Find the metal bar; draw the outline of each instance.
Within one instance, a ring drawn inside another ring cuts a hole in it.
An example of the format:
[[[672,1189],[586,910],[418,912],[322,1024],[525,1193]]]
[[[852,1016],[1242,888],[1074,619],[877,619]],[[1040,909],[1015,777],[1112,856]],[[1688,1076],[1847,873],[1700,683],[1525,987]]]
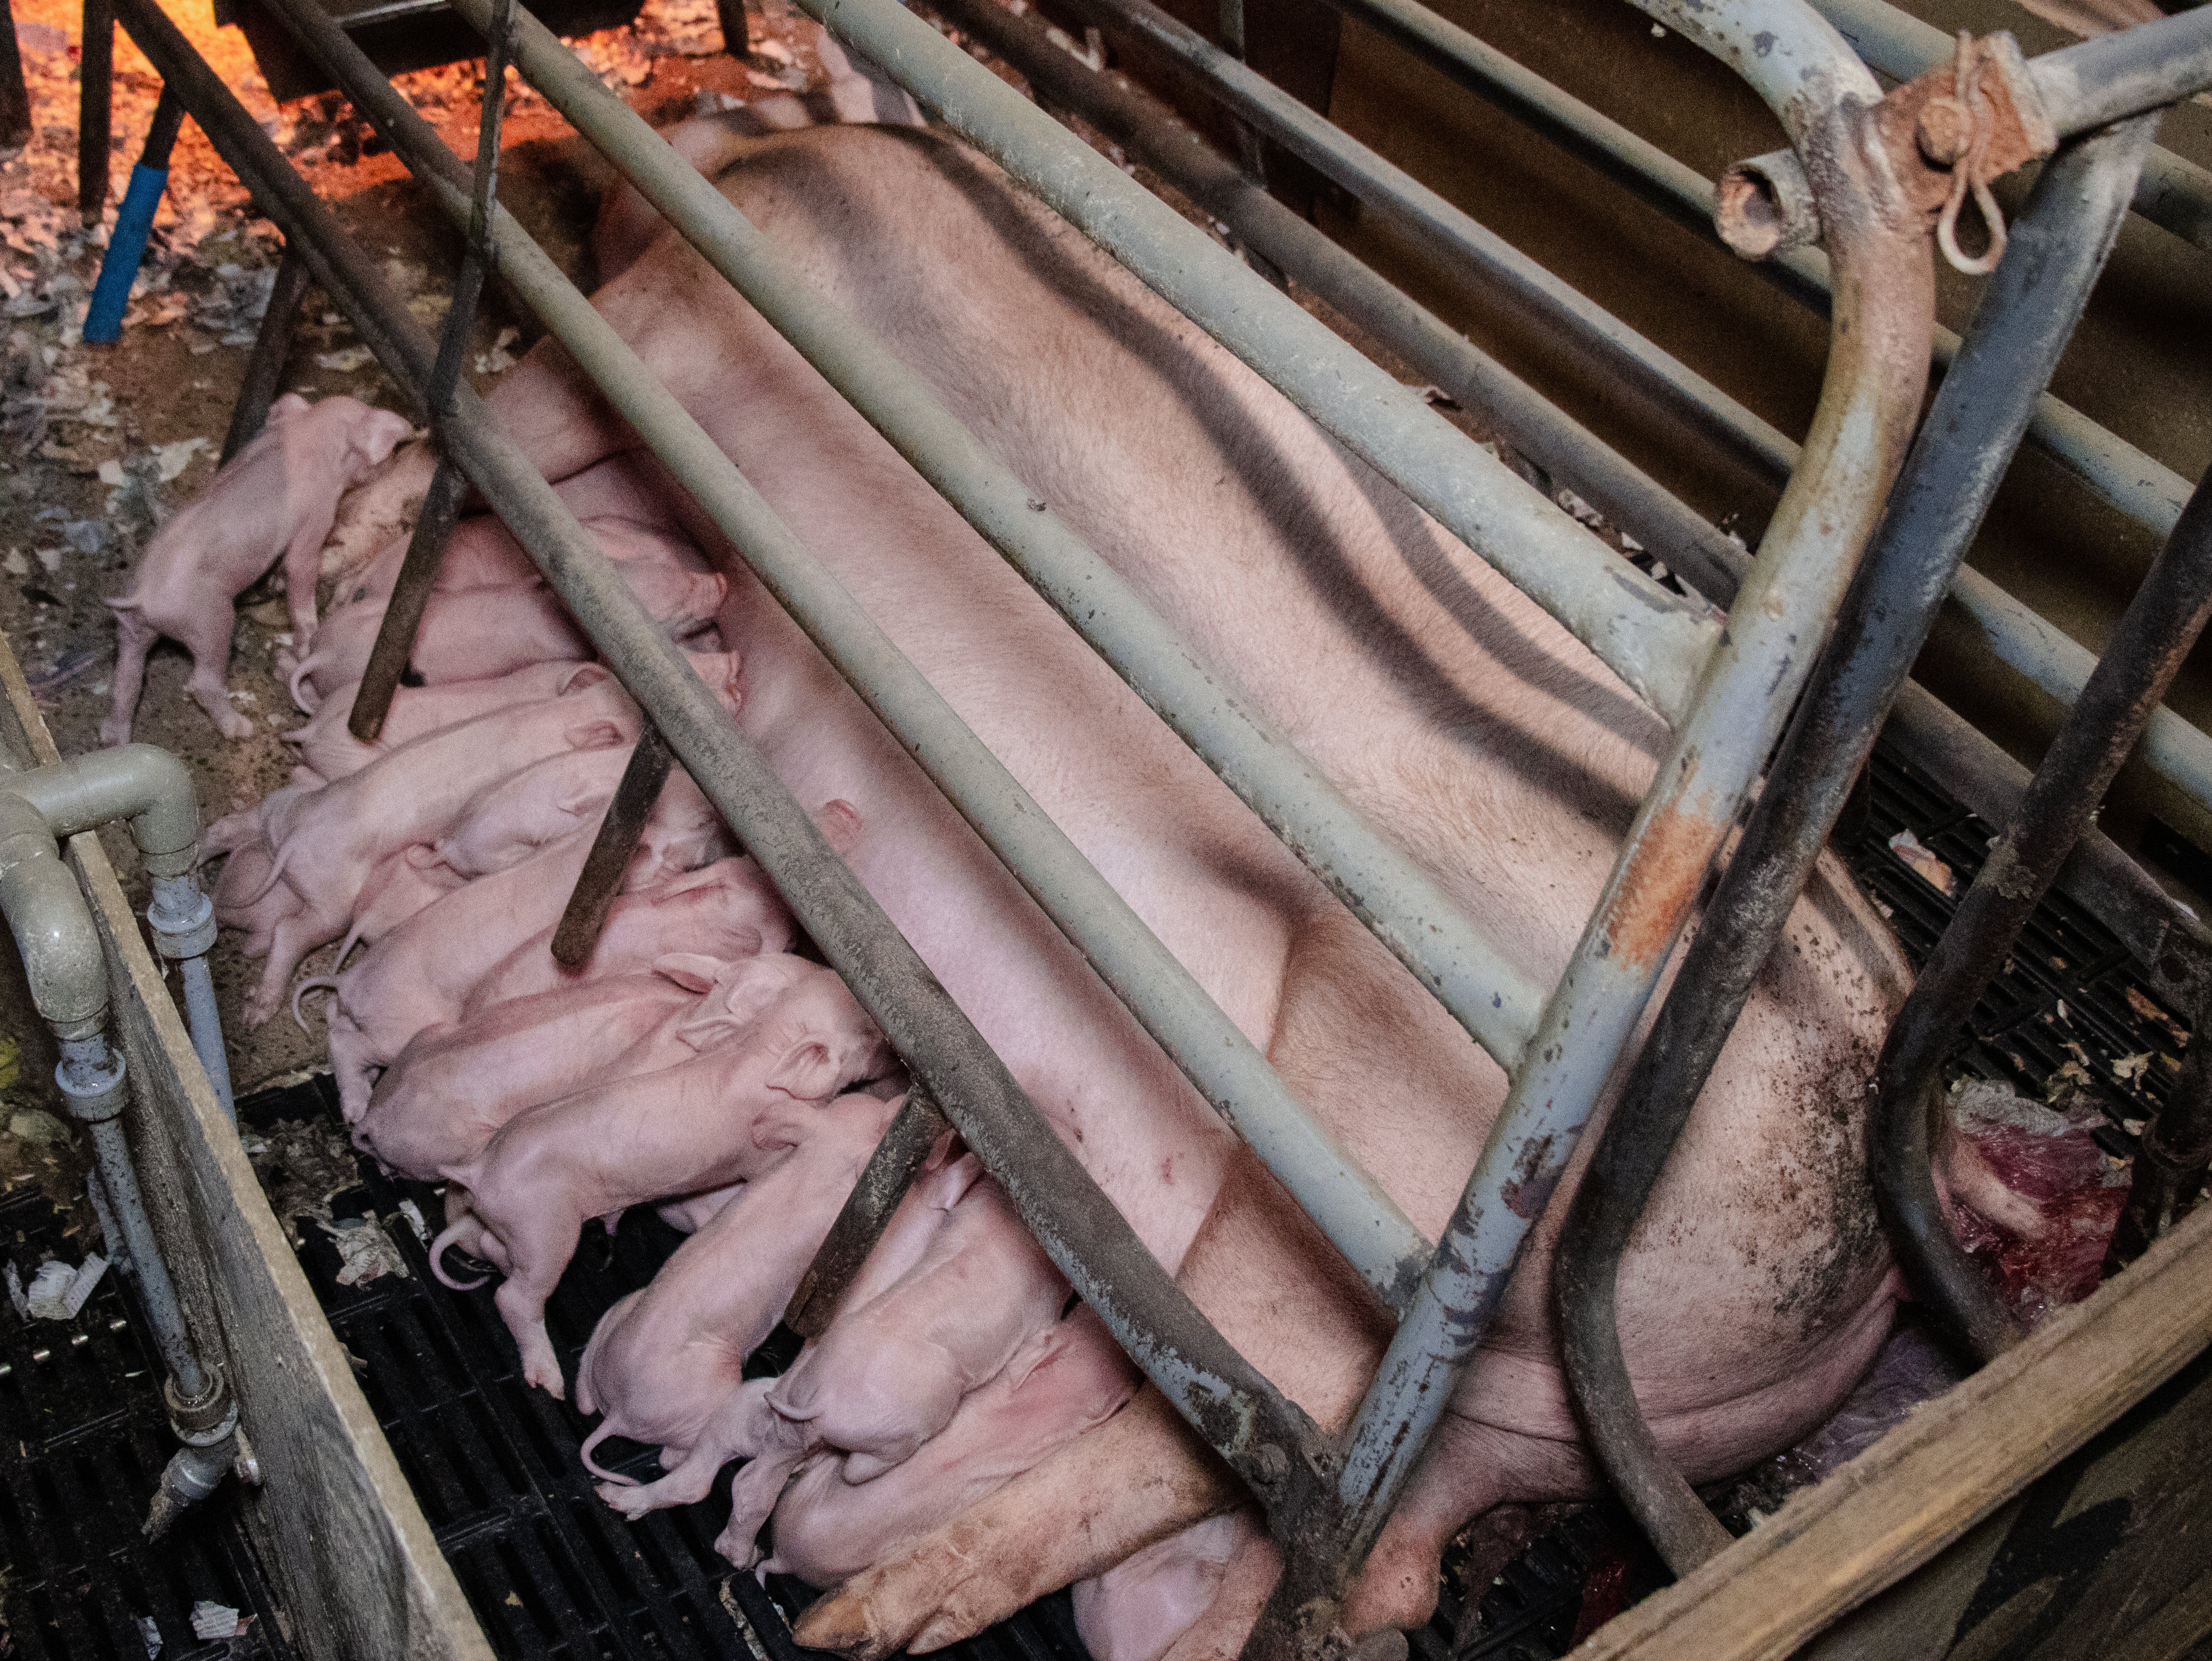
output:
[[[377,742],[397,690],[403,682],[422,616],[435,588],[439,566],[469,487],[448,453],[441,456],[427,489],[348,714],[348,732],[361,743]]]
[[[1012,65],[1060,106],[1080,113],[1275,265],[1319,293],[1463,405],[1492,417],[1523,452],[1641,540],[1715,605],[1729,606],[1750,558],[1691,508],[1458,334],[1250,182],[1164,106],[1114,76],[1097,73],[1045,39],[1038,25],[989,0],[939,0],[935,9]],[[2100,497],[2164,537],[2189,494],[2186,482],[2044,392],[2029,431]],[[2062,703],[2071,703],[2094,666],[2094,657],[1978,573],[1961,568],[1956,597],[1997,660],[2027,675]],[[2164,709],[2154,715],[2138,758],[2161,780],[2212,812],[2212,740],[2183,718]],[[2100,889],[2100,911],[2131,896],[2162,917],[2175,915],[2160,891],[2099,833],[2100,870],[2135,872],[2133,880],[2115,877]],[[2027,775],[1978,733],[1964,738],[1946,726],[1942,741],[1953,761],[1978,779],[2010,768],[2023,789]],[[1936,361],[1949,364],[1958,338],[1937,328]],[[1814,254],[1820,305],[1827,306],[1826,259]],[[1698,222],[1709,229],[1711,184],[1688,174],[1706,201]],[[1934,702],[1915,687],[1905,706],[1917,711]],[[2007,812],[1970,803],[1995,823]],[[1912,727],[1934,736],[1934,715]],[[2163,924],[2145,923],[2145,940],[2155,939]]]
[[[915,376],[829,307],[745,219],[538,25],[525,21],[520,56],[524,72],[819,371],[939,490],[1271,828],[1337,893],[1503,1065],[1518,1055],[1540,997],[1524,977],[1497,958],[1436,885],[1377,833],[1310,764],[1246,713],[1115,572],[985,452]],[[1240,319],[1279,304],[1328,344],[1293,354],[1308,371],[1351,356],[1341,381],[1357,389],[1378,371],[1200,234],[932,30],[885,1],[875,15],[902,37],[915,30],[957,66],[982,75],[1025,123],[1036,122],[1076,153],[1070,164],[1103,172],[1093,201],[1121,186],[1167,217],[1177,247],[1194,238],[1194,258],[1226,268]],[[1662,619],[1673,641],[1709,640],[1712,628],[1510,476],[1500,513],[1532,532],[1528,545],[1608,585],[1622,572],[1637,579],[1632,610],[1650,593],[1666,604]],[[1383,375],[1390,400],[1401,399],[1475,464],[1503,472],[1498,463]],[[870,37],[853,43],[877,63],[900,61],[896,50]],[[459,10],[473,21],[483,10],[479,0],[461,0]],[[1586,564],[1584,543],[1605,554],[1601,568]],[[1615,613],[1624,653],[1634,625]],[[1562,523],[1579,534],[1564,541],[1551,534]],[[1446,495],[1468,482],[1463,476],[1446,481]],[[1534,574],[1555,587],[1558,569]]]
[[[787,1307],[783,1323],[802,1338],[812,1338],[827,1328],[842,1294],[875,1245],[933,1148],[950,1130],[947,1122],[925,1088],[915,1086],[893,1119]]]
[[[1908,81],[1955,54],[1954,39],[1916,16],[1882,0],[1808,0],[1840,31],[1869,64],[1896,81]],[[2138,214],[2197,246],[2212,251],[2212,172],[2166,150],[2158,149],[2148,160],[2132,204]],[[2159,528],[2163,536],[2171,526]]]
[[[348,715],[348,731],[367,745],[377,741],[409,660],[466,490],[449,451],[442,453],[415,524]],[[513,0],[499,0],[484,64],[477,150],[464,248],[425,396],[434,426],[441,428],[448,416],[491,255],[489,241],[490,210],[495,202],[500,131],[504,105],[505,73],[512,43]]]
[[[1050,42],[1040,24],[991,0],[935,0],[933,9],[1018,70],[1048,100],[1077,112],[1146,163],[1272,265],[1314,290],[1406,358],[1413,368],[1464,407],[1486,416],[1510,435],[1515,446],[1637,538],[1705,595],[1724,605],[1733,596],[1747,558],[1703,518],[1519,379],[1243,174],[1164,104],[1120,77],[1096,71]]]
[[[734,465],[503,210],[494,224],[504,277],[746,558],[781,603],[1170,1056],[1255,1150],[1379,1295],[1394,1301],[1409,1295],[1429,1245],[1385,1192],[1305,1110],[1255,1049],[841,586],[784,526]],[[449,215],[459,210],[459,164],[433,132],[316,10],[295,0],[276,0],[276,11],[424,177]]]
[[[218,463],[228,463],[264,429],[289,353],[295,321],[310,283],[307,265],[287,247],[273,281],[269,304],[259,324]]]
[[[624,769],[556,930],[550,949],[555,960],[570,970],[580,970],[589,960],[644,828],[652,815],[673,768],[673,754],[649,719]]]
[[[546,482],[494,427],[474,391],[463,386],[447,431],[459,462],[784,897],[825,956],[1001,1185],[1042,1246],[1138,1364],[1265,1499],[1297,1504],[1300,1475],[1320,1454],[1312,1422],[1227,1343],[1163,1270],[744,737]],[[125,27],[280,229],[298,246],[394,380],[416,398],[430,368],[432,345],[370,262],[152,0],[114,0]]]
[[[77,172],[79,211],[86,226],[97,225],[104,216],[109,191],[114,14],[112,0],[84,0],[82,17]]]
[[[1614,1293],[1620,1258],[1711,1071],[1778,941],[2020,442],[2038,392],[2057,365],[2119,230],[2154,123],[2139,121],[2063,148],[2045,169],[1976,313],[1963,352],[1936,397],[1792,730],[1589,1165],[1561,1232],[1553,1280],[1568,1384],[1592,1446],[1615,1488],[1679,1578],[1733,1542],[1662,1451],[1635,1398],[1616,1325]]]
[[[1732,613],[1729,630],[1659,775],[1482,1151],[1416,1305],[1403,1319],[1353,1423],[1338,1488],[1343,1563],[1356,1567],[1395,1500],[1411,1463],[1496,1310],[1527,1234],[1543,1208],[1664,964],[1705,870],[1763,764],[1865,544],[1912,428],[1925,375],[1934,287],[1928,243],[1891,204],[1891,176],[1846,137],[1863,71],[1838,39],[1826,46],[1799,7],[1750,0],[1684,30],[1723,56],[1743,56],[1752,25],[1771,26],[1771,64],[1761,58],[1746,77],[1771,94],[1782,64],[1790,67],[1781,119],[1821,166],[1821,210],[1840,277],[1828,373],[1806,451]],[[1644,9],[1672,21],[1684,14],[1662,0]],[[1855,98],[1821,112],[1820,96]]]
[[[32,112],[12,16],[12,9],[7,0],[0,0],[0,148],[15,148],[27,143],[33,131]]]
[[[2207,477],[2124,612],[2090,682],[2046,753],[2016,818],[1996,841],[1893,1025],[1879,1067],[1869,1164],[1878,1203],[1915,1290],[1964,1342],[1985,1360],[2019,1342],[2020,1328],[1959,1245],[1942,1213],[1929,1165],[1932,1124],[1943,1103],[1940,1069],[1986,984],[2000,969],[2028,918],[2094,813],[2158,700],[2212,612],[2212,477]]]
[[[1679,713],[1713,638],[1711,624],[1523,484],[1498,461],[1163,203],[891,0],[813,1],[823,21],[1000,162],[1419,504],[1549,611],[1663,715]],[[948,416],[920,379],[854,335],[850,322],[821,302],[735,210],[541,28],[526,22],[519,59],[526,76],[991,541],[1071,619],[1097,617],[1092,642],[1179,731],[1200,719],[1183,694],[1230,713],[1164,627],[1135,625],[1118,599],[1102,606],[1100,582],[1122,587],[1050,514],[1030,508],[1030,494]],[[1183,734],[1226,777],[1226,755],[1254,741]],[[489,0],[462,0],[459,14],[478,26]],[[1295,848],[1312,845],[1271,818]]]
[[[1413,0],[1330,0],[1461,84],[1494,101],[1684,226],[1712,235],[1716,186],[1694,170]],[[2046,392],[2039,399],[2029,435],[2100,499],[2164,538],[2190,493],[2187,481]],[[1796,300],[1825,313],[1831,302],[1827,260],[1817,249],[1796,249],[1759,261],[1754,269]],[[1939,325],[1935,334],[1935,361],[1948,368],[1959,349],[1959,337]],[[2212,248],[2212,201],[2208,204],[2199,240]],[[1948,58],[1951,43],[1929,30]],[[2212,173],[2203,183],[2212,192]]]
[[[1476,273],[1530,320],[1568,332],[1609,376],[1642,393],[1708,441],[1768,476],[1787,475],[1794,450],[1784,435],[1729,395],[1614,318],[1491,230],[1147,0],[1072,0],[1083,14],[1115,23],[1185,66],[1233,113],[1372,207],[1405,224],[1461,266]]]
[[[2039,56],[2029,64],[2029,71],[2047,112],[2062,137],[2088,131],[2167,106],[2212,86],[2212,10],[2198,9],[2133,27]]]

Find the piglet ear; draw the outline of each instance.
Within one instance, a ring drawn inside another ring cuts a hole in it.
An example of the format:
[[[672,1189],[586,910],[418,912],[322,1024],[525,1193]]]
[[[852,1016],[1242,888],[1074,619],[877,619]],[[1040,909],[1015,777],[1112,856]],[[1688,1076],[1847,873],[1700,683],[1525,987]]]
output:
[[[592,661],[583,661],[576,664],[556,684],[556,696],[563,696],[588,690],[610,678],[612,672],[605,665]]]
[[[607,806],[611,800],[611,793],[592,788],[577,788],[556,801],[556,807],[558,812],[573,818],[579,818]]]
[[[724,966],[720,961],[700,953],[667,953],[654,959],[651,966],[653,972],[671,980],[688,991],[701,995],[711,989]]]
[[[296,392],[287,392],[272,402],[265,418],[265,425],[273,426],[307,411],[311,406],[308,400]]]
[[[630,741],[629,736],[618,723],[610,720],[601,720],[580,724],[568,730],[563,735],[564,740],[571,750],[589,750],[621,745]]]
[[[825,1101],[834,1095],[841,1081],[837,1064],[828,1044],[818,1039],[805,1039],[786,1052],[764,1080],[767,1087],[803,1101]]]

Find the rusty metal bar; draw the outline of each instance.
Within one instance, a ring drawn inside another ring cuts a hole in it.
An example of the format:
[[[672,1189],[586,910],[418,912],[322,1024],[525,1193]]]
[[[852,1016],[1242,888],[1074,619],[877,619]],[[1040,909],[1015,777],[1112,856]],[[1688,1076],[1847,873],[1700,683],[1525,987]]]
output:
[[[0,148],[13,148],[27,143],[33,131],[32,113],[9,3],[0,0]]]
[[[234,408],[218,464],[228,463],[263,429],[277,391],[289,352],[296,315],[310,283],[307,266],[288,246],[280,262]]]
[[[925,1087],[916,1086],[893,1119],[787,1307],[783,1323],[802,1338],[812,1338],[828,1327],[840,1298],[875,1245],[933,1148],[948,1132],[950,1126]]]
[[[2046,753],[2016,818],[2002,834],[1920,975],[1889,1036],[1878,1068],[1875,1117],[1870,1134],[1870,1168],[1878,1203],[1917,1293],[1973,1353],[1986,1360],[2014,1346],[2022,1334],[2014,1318],[1966,1256],[1942,1213],[1930,1165],[1932,1133],[1945,1101],[1940,1070],[1987,983],[2000,970],[2022,928],[2081,833],[2212,611],[2212,477],[2207,477],[2124,614],[2084,691]]]
[[[1313,1423],[1224,1341],[1160,1267],[744,735],[548,484],[493,426],[477,394],[463,386],[446,430],[459,465],[521,545],[781,893],[828,959],[1005,1190],[1041,1245],[1131,1356],[1272,1507],[1295,1510],[1310,1498],[1310,1475],[1325,1456]],[[152,0],[114,0],[125,27],[234,168],[407,394],[418,400],[430,370],[434,347],[364,254]]]
[[[553,937],[550,950],[554,959],[570,970],[579,970],[589,960],[626,869],[672,770],[674,756],[649,716],[604,816]]]
[[[441,455],[418,515],[349,713],[348,730],[360,743],[376,743],[406,667],[466,490],[448,445]],[[497,0],[484,65],[471,208],[463,252],[424,398],[434,428],[443,430],[459,378],[483,283],[494,259],[490,236],[505,92],[505,72],[513,41],[513,0]]]
[[[1796,720],[1583,1177],[1561,1233],[1552,1277],[1569,1388],[1593,1448],[1617,1491],[1679,1577],[1732,1542],[1659,1447],[1633,1392],[1616,1324],[1614,1295],[1620,1258],[1711,1071],[1778,941],[2021,438],[2037,394],[2054,368],[2118,234],[2154,123],[2142,122],[2063,148],[2045,169],[1978,308],[1957,366],[1939,390]]]
[[[113,0],[84,0],[82,19],[77,170],[79,212],[87,226],[97,225],[104,215],[109,192],[114,20]]]

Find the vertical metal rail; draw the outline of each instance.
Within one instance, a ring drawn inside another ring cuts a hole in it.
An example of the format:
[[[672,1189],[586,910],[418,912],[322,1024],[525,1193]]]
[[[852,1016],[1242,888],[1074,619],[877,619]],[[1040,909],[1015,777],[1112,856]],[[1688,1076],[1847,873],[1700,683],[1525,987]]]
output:
[[[171,151],[180,131],[184,112],[180,103],[165,91],[157,102],[145,143],[132,172],[90,297],[81,336],[88,344],[111,344],[119,338],[122,319],[139,269],[153,221],[166,186]]]
[[[1578,1415],[1612,1482],[1679,1577],[1730,1543],[1729,1536],[1668,1460],[1637,1404],[1618,1336],[1613,1293],[1620,1260],[1678,1137],[1835,823],[2019,443],[2037,394],[2054,368],[2116,238],[2155,122],[2142,120],[2067,147],[2046,167],[1971,326],[1955,367],[1937,393],[1802,709],[1585,1172],[1563,1228],[1553,1272],[1565,1371]]]
[[[84,0],[82,15],[77,170],[79,214],[88,227],[98,224],[104,215],[109,190],[114,16],[113,0]]]
[[[33,131],[33,114],[9,4],[4,0],[0,0],[0,148],[13,148],[27,143]]]
[[[2159,699],[2212,613],[2212,478],[2197,492],[2117,626],[2087,688],[2050,747],[2014,820],[2002,832],[1926,964],[1890,1032],[1878,1070],[1876,1115],[1870,1135],[1870,1165],[1877,1201],[1914,1288],[1958,1338],[1984,1360],[2012,1347],[2021,1335],[2017,1322],[1966,1256],[1942,1213],[1930,1167],[1932,1135],[1944,1101],[1939,1070],[1987,983],[2000,970],[2025,924],[2087,824]]]
[[[803,1338],[812,1338],[826,1329],[840,1297],[876,1244],[911,1183],[950,1126],[925,1087],[915,1086],[894,1118],[786,1308],[785,1324]]]
[[[307,265],[288,246],[273,279],[269,302],[259,324],[225,438],[218,465],[228,462],[264,429],[278,387],[291,345],[298,311],[310,283]]]
[[[624,873],[672,770],[674,757],[649,717],[611,800],[550,943],[554,960],[570,970],[580,969],[589,960]]]
[[[449,447],[444,445],[349,712],[348,731],[364,745],[376,742],[409,660],[466,487]],[[498,0],[485,62],[471,210],[461,259],[434,365],[423,394],[434,428],[442,430],[449,419],[483,282],[491,263],[490,217],[495,200],[500,132],[504,106],[505,70],[512,46],[513,0]]]

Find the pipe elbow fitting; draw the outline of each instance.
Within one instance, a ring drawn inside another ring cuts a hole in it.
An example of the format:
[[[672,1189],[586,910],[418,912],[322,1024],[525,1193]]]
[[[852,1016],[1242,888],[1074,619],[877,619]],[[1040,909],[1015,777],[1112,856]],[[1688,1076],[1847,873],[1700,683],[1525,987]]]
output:
[[[200,826],[195,784],[188,764],[157,745],[136,742],[0,779],[0,792],[16,796],[38,809],[56,841],[118,818],[125,820],[149,873],[157,878],[183,875],[193,867]]]
[[[1796,247],[1814,245],[1821,239],[1822,226],[1813,184],[1796,153],[1785,149],[1735,162],[1724,172],[1718,186],[1714,219],[1716,228],[1724,243],[1741,257],[1758,262]]]

